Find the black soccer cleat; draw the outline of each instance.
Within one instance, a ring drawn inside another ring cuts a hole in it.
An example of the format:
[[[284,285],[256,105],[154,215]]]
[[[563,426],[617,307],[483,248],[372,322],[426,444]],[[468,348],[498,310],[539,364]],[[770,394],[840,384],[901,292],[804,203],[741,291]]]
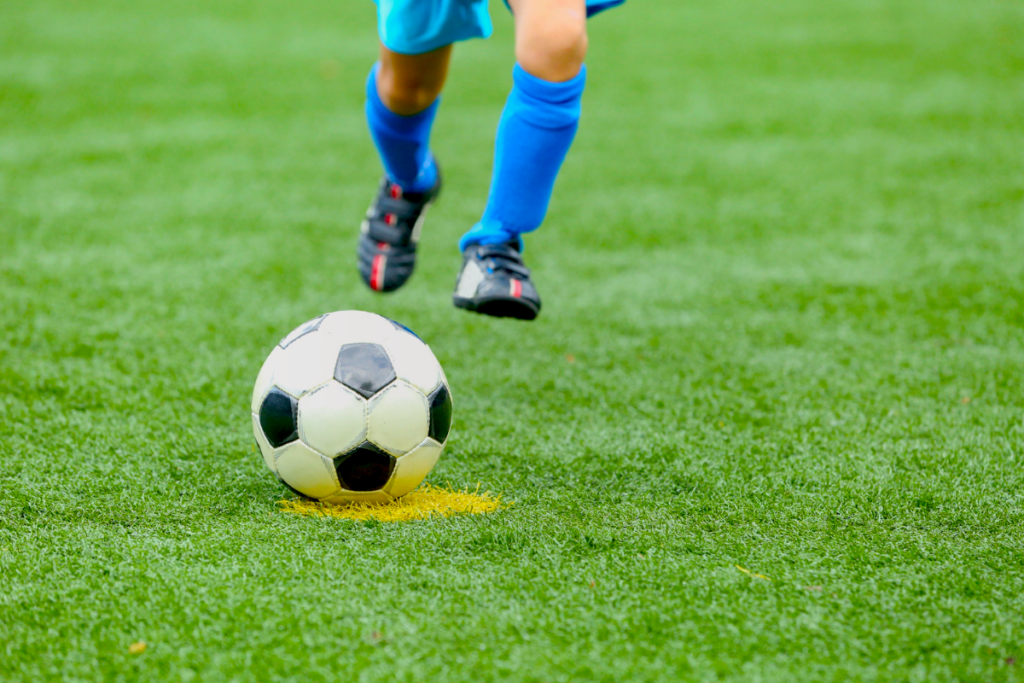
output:
[[[464,263],[457,281],[453,302],[456,307],[491,316],[534,320],[541,310],[541,301],[535,286],[530,279],[530,271],[524,264],[516,240],[508,243],[495,245],[476,245],[468,247],[464,254]]]
[[[437,182],[429,191],[417,193],[405,192],[400,186],[392,182],[385,176],[362,224],[357,250],[359,272],[362,278],[371,289],[380,292],[391,292],[405,284],[411,276],[415,267],[416,251],[427,207],[439,196],[442,184],[439,170]]]

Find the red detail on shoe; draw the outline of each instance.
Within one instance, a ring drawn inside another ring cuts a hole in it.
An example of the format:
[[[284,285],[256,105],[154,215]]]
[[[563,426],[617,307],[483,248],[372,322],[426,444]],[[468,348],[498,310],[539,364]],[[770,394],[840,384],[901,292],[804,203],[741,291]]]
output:
[[[401,187],[393,183],[390,188],[390,194],[391,198],[396,199],[401,199],[403,192]]]
[[[378,242],[377,245],[378,248],[384,251],[386,251],[390,249],[390,245],[385,242]]]
[[[370,284],[371,288],[376,291],[380,291],[382,288],[383,272],[385,263],[383,255],[378,254],[374,258],[371,269]]]
[[[394,226],[397,222],[397,216],[394,214],[385,214],[385,223],[390,226]]]
[[[521,281],[513,279],[511,282],[511,296],[514,298],[520,298],[522,294],[522,285]]]

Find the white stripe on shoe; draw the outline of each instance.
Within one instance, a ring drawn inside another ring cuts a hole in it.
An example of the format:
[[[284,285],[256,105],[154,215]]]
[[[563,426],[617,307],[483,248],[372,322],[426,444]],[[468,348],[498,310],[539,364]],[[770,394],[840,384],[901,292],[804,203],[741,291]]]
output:
[[[473,298],[476,294],[478,286],[484,279],[484,273],[476,262],[468,260],[460,276],[456,290],[456,295],[462,298]]]

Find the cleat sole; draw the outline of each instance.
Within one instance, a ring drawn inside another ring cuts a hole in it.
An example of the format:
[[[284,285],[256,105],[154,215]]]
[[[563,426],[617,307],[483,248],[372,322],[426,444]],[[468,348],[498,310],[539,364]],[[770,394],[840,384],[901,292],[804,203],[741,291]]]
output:
[[[524,299],[499,297],[479,300],[468,299],[459,297],[453,297],[453,302],[456,307],[472,312],[499,318],[510,318],[528,321],[536,319],[539,314],[539,308]]]

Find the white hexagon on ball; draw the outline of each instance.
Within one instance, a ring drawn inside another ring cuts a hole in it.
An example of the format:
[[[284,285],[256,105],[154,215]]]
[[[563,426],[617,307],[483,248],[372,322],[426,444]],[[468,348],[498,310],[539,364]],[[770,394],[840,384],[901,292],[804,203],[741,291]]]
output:
[[[276,465],[274,457],[274,450],[267,440],[265,435],[259,422],[259,417],[256,413],[252,415],[253,425],[253,429],[258,448],[263,458],[266,465],[271,471],[276,473]]]
[[[367,431],[366,400],[336,381],[332,380],[301,398],[298,403],[298,425],[300,438],[313,449],[331,458],[348,451],[366,438]]]
[[[281,350],[274,372],[274,384],[295,398],[333,378],[334,368],[340,346],[335,339],[318,331],[313,331],[297,339]]]
[[[421,390],[425,395],[429,395],[440,383],[441,379],[440,365],[427,345],[409,332],[396,329],[385,341],[383,345],[389,356],[398,378],[405,381]]]
[[[275,347],[262,366],[256,379],[253,391],[251,405],[251,412],[255,414],[259,412],[260,406],[273,382],[273,377],[276,365],[282,351],[280,347],[276,346]]]
[[[410,492],[420,484],[435,466],[443,450],[443,446],[432,439],[427,438],[416,449],[397,459],[395,472],[383,490],[394,497],[400,497]]]
[[[278,476],[291,487],[301,493],[312,498],[323,499],[338,491],[340,487],[332,461],[314,451],[300,441],[294,441],[275,452],[275,463]]]
[[[429,422],[429,409],[426,396],[413,385],[397,380],[371,399],[369,406],[367,436],[369,441],[387,452],[397,456],[407,453],[421,443],[428,436]]]
[[[351,310],[332,313],[326,316],[320,324],[319,332],[333,337],[338,340],[339,344],[356,343],[379,343],[388,336],[396,329],[394,324],[389,320],[379,315],[367,312]]]

